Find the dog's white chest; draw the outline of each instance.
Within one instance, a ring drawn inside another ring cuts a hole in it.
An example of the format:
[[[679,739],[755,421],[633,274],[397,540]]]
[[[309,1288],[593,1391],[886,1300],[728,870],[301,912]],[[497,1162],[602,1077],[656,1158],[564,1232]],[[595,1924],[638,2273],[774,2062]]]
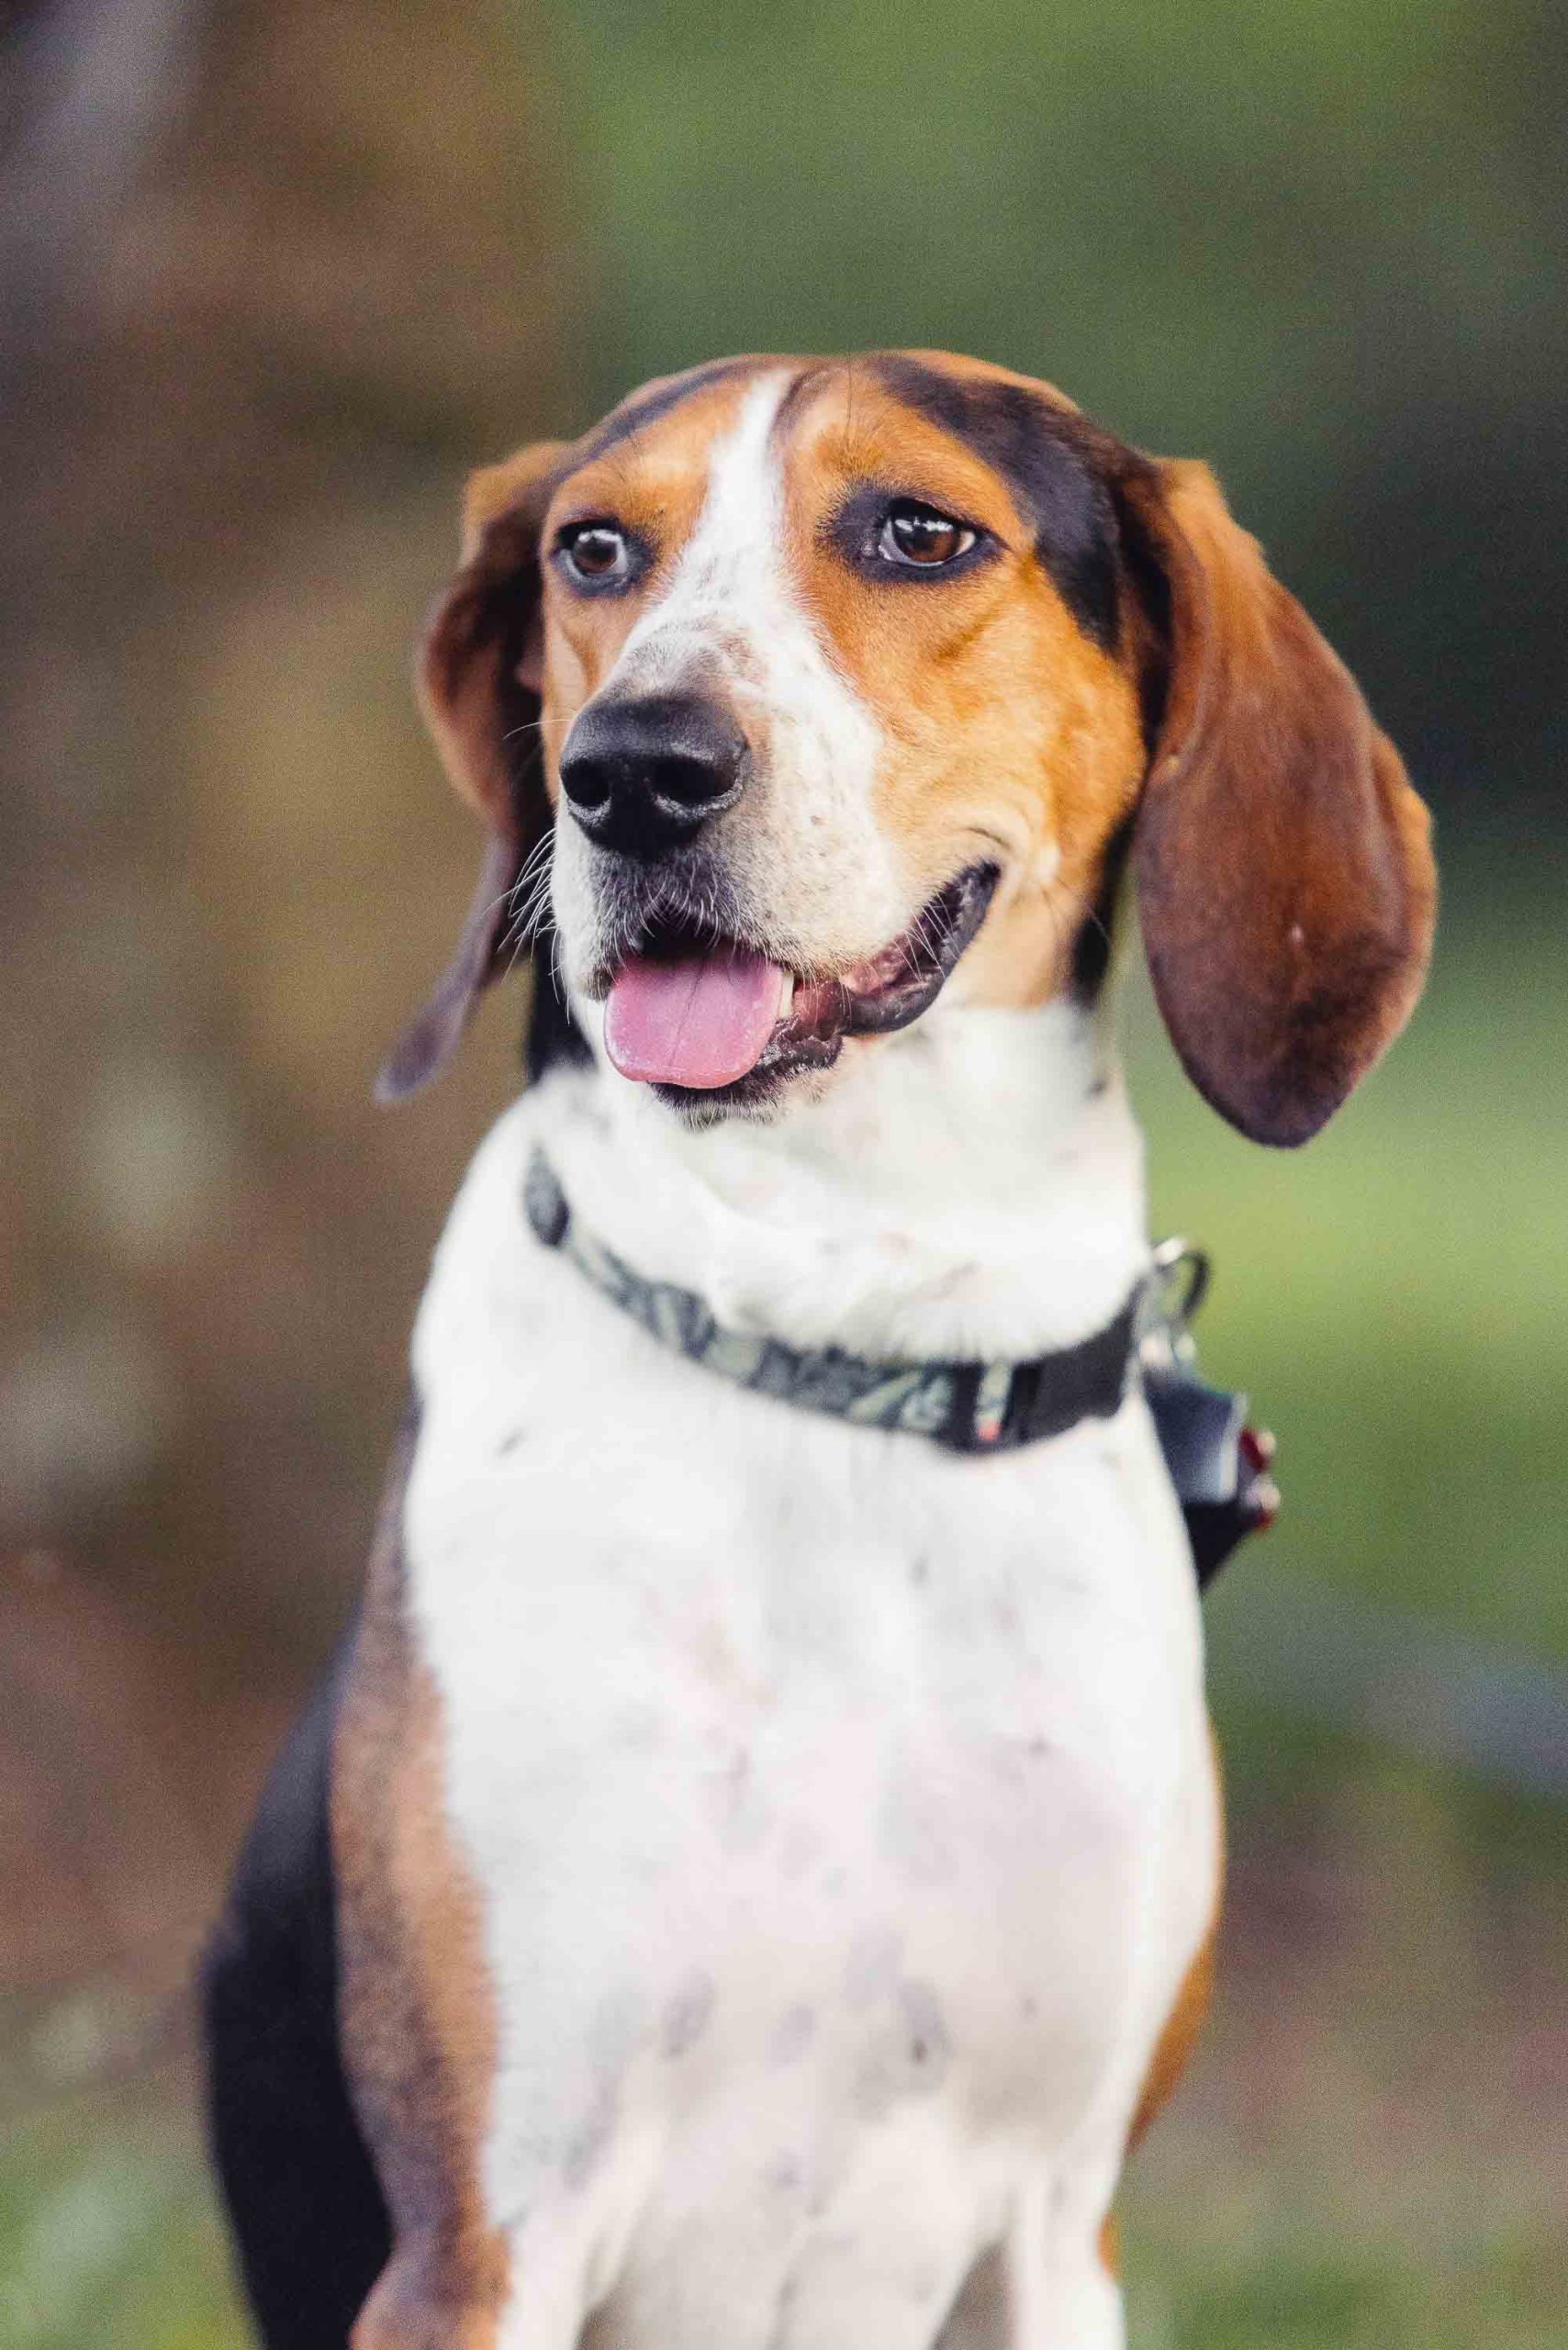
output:
[[[451,1818],[480,1889],[499,2042],[485,2175],[493,2213],[586,2307],[614,2285],[675,2341],[739,2322],[740,2305],[831,2237],[851,2266],[941,2294],[1076,2141],[1123,2132],[1153,2039],[1208,1916],[1215,1866],[1194,1599],[1177,1516],[1141,1403],[1004,1460],[977,1463],[750,1396],[660,1348],[526,1236],[513,1203],[521,1157],[490,1145],[439,1263],[415,1349],[425,1415],[406,1516],[410,1594],[420,1645],[443,1698]]]

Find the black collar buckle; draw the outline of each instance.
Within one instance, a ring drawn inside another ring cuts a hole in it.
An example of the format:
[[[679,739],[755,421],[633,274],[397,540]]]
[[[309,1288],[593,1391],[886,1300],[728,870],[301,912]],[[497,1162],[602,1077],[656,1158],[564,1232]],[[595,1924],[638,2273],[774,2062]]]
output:
[[[1270,1472],[1275,1450],[1273,1435],[1248,1425],[1246,1396],[1210,1386],[1198,1373],[1190,1324],[1206,1294],[1211,1272],[1207,1255],[1182,1239],[1170,1238],[1157,1245],[1139,1327],[1137,1352],[1141,1380],[1173,1485],[1182,1504],[1200,1587],[1204,1587],[1245,1537],[1269,1528],[1278,1513],[1281,1497]]]
[[[1135,1352],[1135,1335],[1143,1307],[1141,1292],[1133,1295],[1111,1322],[1087,1338],[1047,1356],[1023,1360],[954,1364],[952,1406],[936,1440],[952,1449],[976,1454],[1007,1451],[1061,1434],[1082,1419],[1113,1417],[1125,1397]]]

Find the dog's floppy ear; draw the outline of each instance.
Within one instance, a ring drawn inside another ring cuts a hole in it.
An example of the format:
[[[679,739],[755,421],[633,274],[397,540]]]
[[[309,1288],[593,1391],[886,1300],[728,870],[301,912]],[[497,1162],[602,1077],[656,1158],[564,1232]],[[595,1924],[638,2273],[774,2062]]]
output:
[[[1430,949],[1436,895],[1427,812],[1350,676],[1300,607],[1270,574],[1258,544],[1232,520],[1215,477],[1200,464],[1155,462],[1133,465],[1117,485],[1125,542],[1166,660],[1162,704],[1131,852],[1142,930],[1156,997],[1182,1063],[1204,1097],[1245,1135],[1267,1144],[1298,1145],[1321,1126],[1399,1032],[1418,997]]]
[[[500,968],[505,943],[518,913],[512,896],[528,858],[550,822],[541,778],[538,732],[542,683],[540,532],[566,443],[540,443],[471,476],[465,494],[461,567],[434,609],[420,648],[415,679],[420,708],[453,786],[482,814],[490,831],[475,894],[452,959],[422,1009],[398,1039],[376,1080],[376,1098],[394,1102],[419,1090],[439,1073],[456,1046],[476,997]]]

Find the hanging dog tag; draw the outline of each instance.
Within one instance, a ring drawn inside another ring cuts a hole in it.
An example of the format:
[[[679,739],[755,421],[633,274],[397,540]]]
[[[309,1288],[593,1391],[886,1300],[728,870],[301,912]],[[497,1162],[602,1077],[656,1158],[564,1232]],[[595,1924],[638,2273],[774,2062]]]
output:
[[[1273,1437],[1246,1425],[1246,1397],[1210,1386],[1198,1374],[1190,1325],[1208,1287],[1207,1257],[1182,1241],[1170,1240],[1157,1248],[1148,1311],[1137,1348],[1143,1385],[1168,1467],[1185,1517],[1200,1588],[1204,1587],[1245,1536],[1268,1528],[1278,1513],[1280,1495],[1270,1472],[1275,1448]]]

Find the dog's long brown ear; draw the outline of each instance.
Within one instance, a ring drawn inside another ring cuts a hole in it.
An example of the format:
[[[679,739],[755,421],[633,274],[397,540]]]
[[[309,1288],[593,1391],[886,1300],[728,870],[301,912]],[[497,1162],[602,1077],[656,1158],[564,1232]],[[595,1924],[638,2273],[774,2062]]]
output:
[[[1163,702],[1131,853],[1142,928],[1156,997],[1182,1063],[1204,1097],[1244,1134],[1267,1144],[1297,1145],[1313,1136],[1399,1032],[1417,999],[1429,955],[1436,894],[1427,812],[1349,673],[1296,602],[1271,575],[1256,543],[1233,521],[1215,478],[1201,464],[1156,462],[1133,467],[1117,486],[1124,529],[1167,660]]]
[[[376,1080],[376,1099],[394,1102],[419,1090],[439,1073],[455,1048],[477,995],[500,968],[506,942],[521,911],[512,901],[524,867],[548,825],[549,812],[540,777],[538,729],[541,688],[540,531],[566,443],[541,443],[471,477],[465,498],[462,565],[432,612],[419,651],[415,679],[421,710],[453,786],[478,810],[490,828],[476,892],[451,962],[420,1011],[398,1039]]]

